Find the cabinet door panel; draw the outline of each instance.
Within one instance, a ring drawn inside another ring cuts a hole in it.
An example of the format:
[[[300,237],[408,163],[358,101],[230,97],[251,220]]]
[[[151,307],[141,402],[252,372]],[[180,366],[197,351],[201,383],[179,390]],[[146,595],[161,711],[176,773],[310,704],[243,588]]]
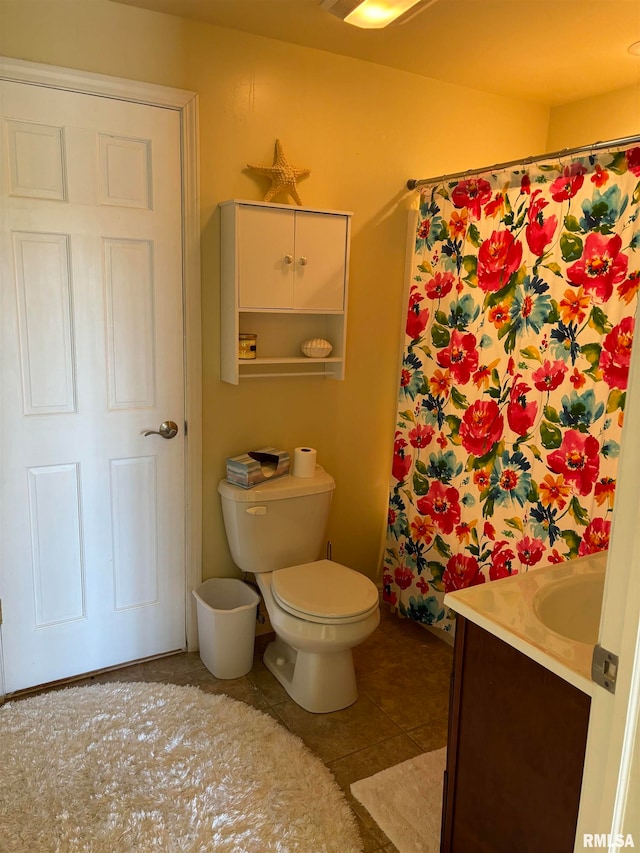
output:
[[[444,800],[442,851],[446,853],[567,853],[573,852],[591,698],[512,647],[460,615],[456,625],[454,671],[450,707],[446,789]]]
[[[347,221],[344,216],[309,212],[296,212],[295,257],[295,277],[294,308],[304,310],[340,311],[344,309]]]
[[[239,287],[239,308],[291,308],[293,303],[294,259],[294,211],[261,208],[243,205],[238,207],[238,235],[237,256]]]

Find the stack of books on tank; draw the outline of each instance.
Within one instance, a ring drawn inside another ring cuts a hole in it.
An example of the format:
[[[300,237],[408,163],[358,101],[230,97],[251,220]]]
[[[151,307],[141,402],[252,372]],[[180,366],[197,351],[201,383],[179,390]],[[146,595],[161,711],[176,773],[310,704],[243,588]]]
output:
[[[265,482],[288,474],[290,465],[288,452],[269,447],[226,459],[227,481],[243,488],[250,489]]]

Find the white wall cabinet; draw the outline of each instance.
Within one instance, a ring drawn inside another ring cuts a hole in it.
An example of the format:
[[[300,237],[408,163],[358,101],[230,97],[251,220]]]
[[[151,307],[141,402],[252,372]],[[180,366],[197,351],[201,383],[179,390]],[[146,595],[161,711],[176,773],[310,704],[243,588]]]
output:
[[[236,385],[244,377],[317,375],[343,379],[346,336],[347,292],[351,214],[252,201],[231,200],[221,204],[221,378]],[[309,359],[302,354],[300,345],[309,338],[326,338],[334,348],[326,359]],[[238,359],[238,337],[241,332],[257,334],[257,359]]]

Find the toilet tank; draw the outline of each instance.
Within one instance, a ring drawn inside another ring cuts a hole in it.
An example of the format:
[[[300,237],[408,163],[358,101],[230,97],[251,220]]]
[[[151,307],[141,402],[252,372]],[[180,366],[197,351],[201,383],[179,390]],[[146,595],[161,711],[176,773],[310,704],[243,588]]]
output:
[[[319,558],[324,545],[331,501],[335,483],[332,477],[317,465],[315,475],[309,478],[299,478],[288,475],[247,490],[223,480],[219,484],[226,535],[234,562],[243,571],[255,573],[268,572],[281,568],[313,561]]]

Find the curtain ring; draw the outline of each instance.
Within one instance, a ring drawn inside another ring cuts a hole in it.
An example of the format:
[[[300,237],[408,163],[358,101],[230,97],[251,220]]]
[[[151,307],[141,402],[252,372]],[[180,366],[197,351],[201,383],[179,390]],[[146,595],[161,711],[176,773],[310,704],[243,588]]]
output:
[[[560,150],[559,155],[559,162],[561,175],[565,173],[565,169],[568,168],[565,164],[562,158],[570,153],[570,149],[566,148]]]

